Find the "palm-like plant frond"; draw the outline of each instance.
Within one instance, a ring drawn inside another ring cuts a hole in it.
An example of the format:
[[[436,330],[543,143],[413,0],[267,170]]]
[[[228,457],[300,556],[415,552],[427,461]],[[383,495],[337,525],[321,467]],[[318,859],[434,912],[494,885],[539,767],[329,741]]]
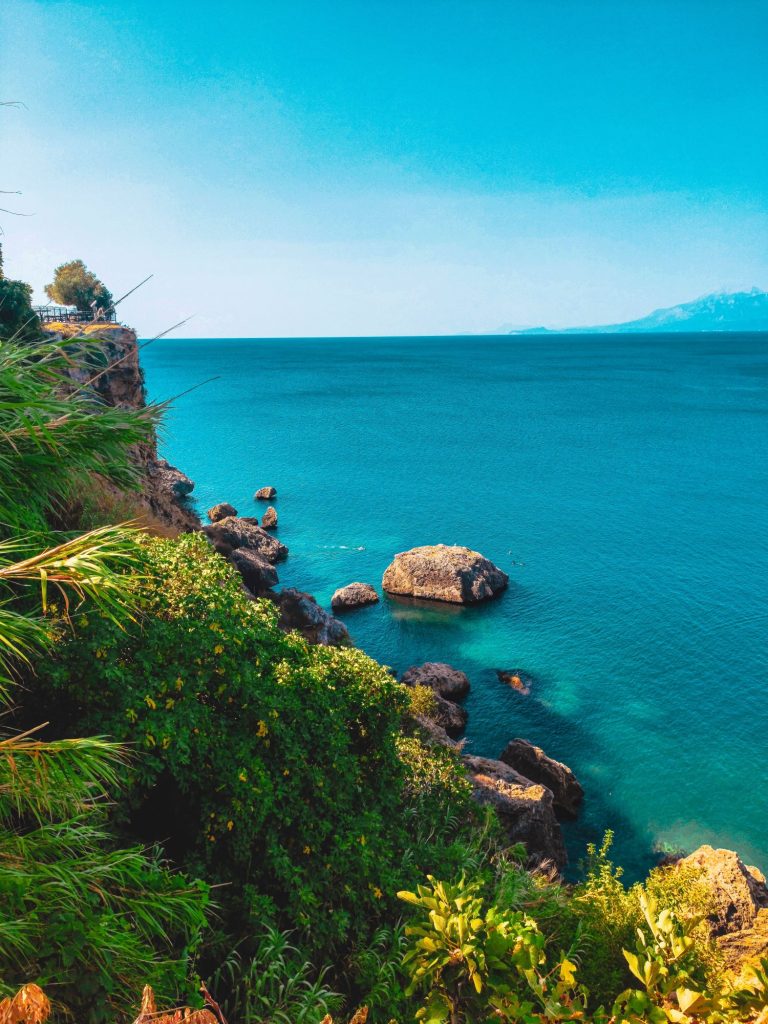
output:
[[[142,580],[138,574],[124,571],[136,567],[137,533],[130,526],[119,525],[98,528],[40,551],[30,552],[31,542],[29,537],[0,541],[0,597],[5,590],[5,602],[0,604],[0,700],[7,696],[7,687],[12,678],[14,665],[29,664],[31,653],[47,646],[50,641],[49,625],[42,616],[47,611],[53,590],[61,603],[62,613],[68,617],[73,599],[79,604],[87,598],[101,611],[114,619],[131,614]],[[19,601],[19,592],[25,592],[25,600]]]
[[[94,472],[124,488],[136,484],[138,470],[130,449],[139,442],[151,443],[164,407],[151,405],[138,409],[123,409],[106,404],[88,382],[104,374],[103,342],[89,337],[74,341],[59,339],[32,344],[16,340],[0,340],[0,522],[7,532],[45,528],[45,516],[78,497]]]

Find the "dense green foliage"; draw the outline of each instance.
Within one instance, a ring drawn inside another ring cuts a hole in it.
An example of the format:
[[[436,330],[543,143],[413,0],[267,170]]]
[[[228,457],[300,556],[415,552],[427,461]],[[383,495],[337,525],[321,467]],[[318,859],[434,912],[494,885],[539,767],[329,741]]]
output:
[[[205,923],[207,886],[190,883],[164,866],[157,854],[116,848],[105,829],[105,799],[116,791],[125,756],[118,747],[101,739],[42,740],[36,727],[21,735],[5,728],[0,737],[0,992],[9,993],[31,980],[45,984],[59,1010],[88,1022],[112,1021],[126,1007],[136,988],[151,978],[166,999],[188,992],[191,958]],[[112,479],[131,475],[122,438],[146,436],[148,418],[124,413],[112,424],[125,426],[124,432],[108,437],[109,422],[100,420],[95,403],[72,391],[61,392],[62,370],[70,361],[61,345],[22,345],[18,339],[0,342],[0,671],[3,702],[8,702],[18,676],[52,640],[49,613],[56,603],[65,622],[68,610],[84,601],[113,622],[129,618],[138,578],[130,569],[137,545],[130,531],[110,526],[82,536],[56,535],[47,516],[67,494],[73,480],[87,482],[87,469],[66,462],[73,455]]]
[[[699,923],[698,918],[683,918],[667,908],[660,911],[654,900],[641,890],[638,896],[642,919],[636,930],[634,948],[621,950],[630,974],[630,984],[616,995],[610,1006],[594,1006],[594,997],[579,976],[579,955],[552,948],[536,920],[524,911],[489,901],[482,881],[461,879],[454,885],[429,877],[429,884],[398,894],[416,910],[406,930],[409,943],[402,961],[411,979],[407,994],[420,998],[415,1018],[427,1024],[532,1024],[539,1022],[590,1021],[597,1024],[692,1024],[697,1021],[728,1022],[763,1020],[768,1009],[768,961],[747,973],[746,977],[722,982],[707,978],[694,935]]]
[[[406,757],[401,757],[400,725],[408,696],[386,671],[358,650],[320,647],[278,630],[272,604],[248,600],[232,567],[211,550],[203,536],[189,535],[174,541],[146,541],[140,573],[147,578],[140,621],[124,630],[106,617],[88,614],[76,621],[77,640],[64,633],[55,659],[40,668],[33,692],[63,732],[76,726],[117,738],[143,751],[129,780],[128,799],[121,809],[124,824],[148,839],[165,838],[168,850],[188,869],[237,886],[231,893],[244,929],[251,929],[265,913],[302,930],[304,941],[317,953],[368,934],[403,879],[402,853],[414,843],[406,827],[409,807],[436,791],[453,795],[458,809],[463,783],[451,754],[419,759],[420,744],[411,739]]]
[[[17,340],[0,342],[0,534],[18,536],[24,532],[50,533],[52,521],[89,490],[94,473],[124,488],[136,484],[137,472],[129,451],[136,442],[149,440],[160,413],[156,406],[134,411],[110,407],[99,402],[94,392],[83,385],[62,387],[74,369],[82,370],[92,361],[98,364],[93,373],[100,372],[98,360],[89,358],[101,348],[96,340],[78,339],[77,343],[49,340],[31,347]]]
[[[45,286],[46,295],[54,302],[74,307],[83,312],[92,312],[92,302],[106,312],[112,308],[113,298],[111,293],[97,276],[87,269],[83,261],[78,259],[61,265],[55,269],[53,282]]]

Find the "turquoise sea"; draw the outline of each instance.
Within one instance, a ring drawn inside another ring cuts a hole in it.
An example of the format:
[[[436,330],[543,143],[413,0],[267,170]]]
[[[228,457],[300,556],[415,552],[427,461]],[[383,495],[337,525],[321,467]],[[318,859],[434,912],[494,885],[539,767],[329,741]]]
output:
[[[768,867],[768,335],[696,335],[157,341],[142,353],[151,398],[167,399],[209,381],[176,402],[169,416],[162,452],[194,479],[199,510],[226,499],[248,516],[264,510],[251,499],[255,488],[270,483],[278,488],[279,535],[291,553],[279,570],[281,583],[310,591],[326,606],[336,587],[357,580],[376,584],[394,553],[424,543],[464,544],[479,550],[511,574],[511,588],[498,601],[474,608],[414,607],[390,600],[345,616],[354,641],[369,654],[400,671],[426,660],[448,661],[470,676],[468,748],[495,757],[511,737],[524,736],[573,767],[588,793],[581,819],[565,829],[572,862],[608,827],[615,829],[617,858],[634,877],[666,850],[709,843],[737,849],[747,861]],[[530,695],[514,692],[496,679],[496,668],[522,668],[535,678]]]

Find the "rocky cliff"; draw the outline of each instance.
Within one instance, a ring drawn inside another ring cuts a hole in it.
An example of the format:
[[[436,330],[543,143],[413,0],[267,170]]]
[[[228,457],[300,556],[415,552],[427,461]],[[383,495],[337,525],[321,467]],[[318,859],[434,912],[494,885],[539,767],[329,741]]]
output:
[[[115,407],[137,409],[147,406],[143,372],[140,365],[137,335],[133,329],[117,324],[76,325],[72,324],[50,324],[46,332],[51,336],[67,337],[84,336],[90,340],[98,340],[100,344],[73,368],[71,375],[78,384],[87,383],[105,404]],[[131,518],[138,518],[151,533],[172,534],[199,529],[201,524],[193,508],[184,501],[195,485],[191,480],[165,460],[158,457],[156,437],[150,442],[136,446],[132,454],[140,475],[140,490],[129,495],[122,495],[112,486],[102,482],[102,490],[114,502],[123,501],[131,506]]]

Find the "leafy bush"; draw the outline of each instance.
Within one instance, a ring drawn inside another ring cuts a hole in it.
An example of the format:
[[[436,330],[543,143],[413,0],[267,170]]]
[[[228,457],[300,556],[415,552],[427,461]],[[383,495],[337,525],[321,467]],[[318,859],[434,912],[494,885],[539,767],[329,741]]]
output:
[[[535,1024],[539,1022],[581,1021],[596,1024],[731,1024],[741,1021],[762,1024],[768,1017],[768,958],[748,971],[742,979],[709,981],[697,952],[696,919],[682,920],[670,909],[661,909],[641,891],[637,895],[642,917],[635,935],[634,949],[621,950],[630,973],[630,987],[614,992],[608,1009],[597,1005],[584,980],[577,958],[568,953],[548,951],[546,937],[531,915],[490,902],[482,881],[461,879],[452,885],[429,876],[428,884],[398,895],[415,909],[405,931],[408,942],[403,961],[411,982],[405,995],[417,997],[421,1003],[414,1016],[427,1024]]]
[[[622,869],[614,866],[610,859],[613,834],[608,831],[600,848],[589,845],[583,881],[576,886],[565,911],[572,916],[572,926],[581,930],[585,938],[586,950],[581,976],[596,1002],[610,1002],[618,991],[632,982],[623,951],[634,946],[638,929],[645,921],[644,903],[648,901],[668,909],[687,926],[691,923],[692,955],[696,970],[711,984],[718,984],[722,966],[721,959],[703,920],[712,910],[712,893],[696,869],[678,867],[674,870],[658,868],[651,871],[646,881],[626,888],[622,881]]]
[[[402,855],[409,842],[403,819],[406,773],[395,740],[407,702],[402,689],[386,671],[358,650],[311,646],[296,634],[287,636],[278,629],[272,604],[248,600],[232,567],[212,551],[203,537],[190,535],[175,541],[146,541],[141,572],[147,579],[141,622],[122,629],[98,614],[80,618],[75,642],[63,629],[56,657],[41,664],[32,685],[37,703],[63,733],[74,727],[112,736],[143,752],[129,780],[127,799],[115,812],[123,825],[144,841],[165,840],[168,852],[194,874],[236,886],[223,895],[239,919],[241,935],[266,914],[303,931],[311,949],[322,951],[337,941],[370,933],[381,918],[387,898],[403,881]]]

